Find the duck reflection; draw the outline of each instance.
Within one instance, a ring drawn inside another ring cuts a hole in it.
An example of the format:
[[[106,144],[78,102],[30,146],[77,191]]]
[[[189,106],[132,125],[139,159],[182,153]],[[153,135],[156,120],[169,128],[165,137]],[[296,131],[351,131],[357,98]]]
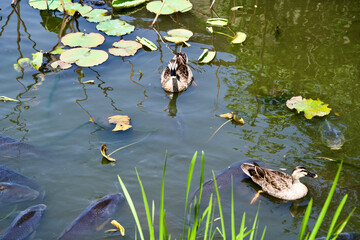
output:
[[[177,92],[171,93],[167,92],[165,93],[169,96],[170,100],[167,108],[168,112],[168,115],[171,117],[176,117],[177,113],[177,107],[176,102],[179,95],[180,97],[181,93],[182,92]]]

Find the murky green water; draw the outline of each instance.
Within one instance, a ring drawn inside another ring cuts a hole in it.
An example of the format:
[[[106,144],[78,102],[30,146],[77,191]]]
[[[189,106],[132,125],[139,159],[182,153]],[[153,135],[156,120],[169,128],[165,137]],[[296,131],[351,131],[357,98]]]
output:
[[[117,175],[121,176],[136,202],[142,201],[134,168],[138,169],[149,199],[154,199],[158,204],[165,152],[168,152],[165,193],[165,205],[168,213],[175,218],[183,218],[187,172],[190,161],[195,151],[205,150],[205,178],[211,178],[211,170],[218,171],[237,161],[252,158],[275,169],[284,168],[289,172],[295,165],[301,165],[318,174],[320,178],[302,180],[309,188],[308,196],[299,206],[306,206],[311,196],[314,200],[314,210],[310,220],[312,225],[324,202],[337,170],[337,164],[313,157],[327,157],[345,162],[333,202],[320,233],[325,233],[338,204],[344,195],[349,194],[343,218],[358,204],[360,189],[359,157],[360,107],[359,83],[360,77],[360,1],[291,1],[241,2],[243,10],[232,13],[233,1],[216,1],[214,9],[219,16],[230,19],[232,32],[242,31],[249,35],[244,45],[230,45],[227,37],[220,35],[210,35],[205,29],[206,18],[212,15],[208,9],[211,1],[193,1],[194,7],[189,13],[160,17],[155,27],[163,35],[170,29],[183,27],[196,33],[190,40],[191,47],[181,49],[188,55],[196,84],[172,101],[160,87],[160,74],[172,55],[153,30],[147,30],[155,16],[143,8],[129,16],[113,15],[136,26],[136,31],[123,37],[127,40],[142,36],[156,43],[160,50],[151,53],[140,50],[134,57],[111,57],[102,65],[89,68],[74,67],[68,70],[42,74],[37,71],[16,72],[12,66],[21,57],[29,57],[37,51],[50,52],[58,43],[62,13],[35,10],[24,0],[20,1],[15,8],[10,7],[10,0],[0,2],[0,67],[1,95],[18,99],[16,103],[0,103],[0,134],[48,150],[44,153],[24,158],[1,158],[1,163],[34,179],[47,191],[43,201],[48,207],[35,239],[56,239],[66,226],[94,199],[119,190]],[[266,239],[295,239],[300,229],[304,207],[298,207],[261,195],[260,229],[267,225]],[[323,120],[318,118],[309,120],[288,110],[284,104],[288,98],[300,95],[307,98],[319,98],[333,109],[327,119],[343,130],[346,140],[342,150],[332,151],[321,142],[319,130]],[[245,210],[250,227],[258,206],[248,204],[257,189],[247,183],[244,196],[237,201],[237,214],[239,218]],[[125,114],[131,117],[133,129],[122,133],[114,132],[102,122],[108,115]],[[80,18],[69,18],[63,34],[70,32],[97,32],[95,25]],[[140,143],[124,149],[113,155],[119,161],[115,164],[101,165],[100,144],[107,144],[110,151],[142,139]],[[216,116],[229,111],[235,112],[247,122],[243,127],[228,123],[209,141],[210,136],[225,120]],[[199,65],[197,60],[204,48],[215,49],[217,53],[216,59],[209,65]],[[360,223],[359,215],[355,213],[345,231],[358,231]],[[106,37],[106,42],[97,49],[107,50],[119,37]],[[10,224],[12,217],[0,222],[0,231]],[[192,192],[198,187],[198,167]],[[95,85],[81,84],[85,80],[95,80]],[[2,208],[1,217],[12,210]],[[128,223],[129,239],[134,236]],[[224,33],[232,34],[229,29],[223,28]],[[91,116],[97,124],[88,123]]]

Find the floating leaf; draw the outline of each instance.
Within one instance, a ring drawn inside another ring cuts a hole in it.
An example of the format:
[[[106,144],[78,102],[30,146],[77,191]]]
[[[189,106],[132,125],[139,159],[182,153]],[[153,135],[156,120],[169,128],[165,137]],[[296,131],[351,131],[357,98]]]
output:
[[[231,10],[232,11],[236,11],[240,9],[243,9],[243,6],[234,6],[236,7],[232,7]]]
[[[124,21],[117,19],[113,20],[109,20],[102,22],[99,23],[96,27],[98,30],[103,31],[108,35],[113,36],[119,36],[127,34],[132,32],[136,28],[132,25],[131,25]]]
[[[33,69],[33,68],[31,64],[31,60],[28,58],[20,58],[17,62],[17,64],[14,64],[14,69],[19,72],[21,72],[21,69],[29,69],[29,68]]]
[[[93,84],[96,82],[93,80],[86,80],[88,81],[84,81],[81,83],[86,84]]]
[[[55,61],[50,64],[52,68],[57,69],[55,68],[60,67],[62,69],[67,69],[72,67],[72,64],[59,60]]]
[[[103,22],[111,19],[111,16],[106,14],[108,14],[108,11],[105,9],[93,9],[93,10],[87,13],[82,15],[84,17],[90,22]]]
[[[142,4],[146,2],[148,0],[113,0],[112,3],[112,7],[115,8],[119,9],[130,8],[135,7]]]
[[[11,98],[4,96],[0,96],[0,101],[5,101],[3,102],[12,101],[17,101],[15,102],[19,101],[19,100]]]
[[[43,61],[43,54],[41,50],[40,52],[38,52],[34,54],[31,55],[33,55],[33,59],[30,64],[36,69],[38,70],[42,65]]]
[[[65,8],[66,14],[73,16],[76,12],[78,12],[82,15],[83,15],[91,11],[93,8],[87,5],[82,5],[79,3],[74,3],[70,2],[70,3],[63,4],[65,5]],[[64,7],[60,6],[58,8],[59,11],[63,12],[63,8]]]
[[[232,120],[232,121],[241,125],[244,125],[245,123],[243,119],[242,118],[238,119],[236,115],[236,113],[235,115],[232,111],[231,113],[227,113],[219,115],[219,117],[226,118]]]
[[[206,29],[209,33],[213,33],[213,27],[206,27]]]
[[[101,50],[94,50],[87,48],[73,48],[75,49],[70,49],[63,52],[60,56],[60,60],[61,60],[68,63],[75,63],[79,66],[85,67],[89,67],[93,66],[98,65],[104,62],[108,59],[108,55],[105,51]]]
[[[116,127],[111,131],[124,131],[132,127],[130,124],[130,118],[126,115],[115,115],[108,118],[109,119],[109,123],[114,124],[116,124]]]
[[[98,46],[104,42],[106,38],[102,35],[98,33],[90,33],[88,34],[80,32],[75,32],[77,33],[70,33],[62,37],[61,42],[65,45],[67,45],[71,47],[78,47],[76,46],[85,47],[89,47],[89,48]]]
[[[222,18],[211,18],[207,20],[207,24],[214,26],[223,27],[221,26],[226,26],[228,23],[228,19]]]
[[[120,232],[123,237],[125,234],[125,230],[123,226],[115,220],[112,220],[111,223],[113,225],[118,229],[119,229]]]
[[[54,50],[50,52],[50,53],[55,55],[60,54],[65,51],[64,48],[64,46],[60,46],[62,47],[58,47]]]
[[[212,61],[215,57],[216,53],[216,51],[209,51],[208,49],[204,49],[203,53],[202,53],[198,59],[198,62],[203,63],[208,63]]]
[[[232,41],[233,44],[237,44],[241,43],[245,41],[247,36],[245,33],[241,32],[237,32],[233,40]]]
[[[293,109],[295,108],[299,114],[302,111],[304,111],[305,115],[306,118],[309,119],[313,118],[315,116],[324,116],[329,114],[331,110],[331,108],[327,108],[328,104],[326,104],[318,99],[316,100],[302,98],[301,96],[295,96],[297,97],[293,97],[289,100],[287,100],[286,105],[288,108]]]
[[[101,151],[102,156],[108,160],[109,161],[116,162],[117,160],[109,156],[108,156],[106,152],[107,152],[107,146],[104,144],[102,144],[101,147],[100,151]]]
[[[186,0],[166,0],[166,1],[160,13],[162,15],[168,15],[177,12],[181,12],[183,13],[188,11],[192,9],[192,5],[190,1]],[[152,1],[146,5],[147,10],[156,14],[158,13],[161,7],[162,3],[162,1]]]
[[[141,38],[137,36],[136,39],[137,41],[152,51],[156,51],[157,50],[157,46],[152,42],[144,37]]]
[[[138,50],[138,49],[142,48],[142,44],[139,43],[135,41],[129,40],[130,41],[121,40],[118,42],[113,43],[113,47],[115,48],[109,48],[109,53],[116,56],[131,56],[135,54]]]
[[[189,30],[185,29],[174,29],[167,32],[167,34],[171,36],[165,36],[164,38],[168,41],[178,43],[182,43],[188,41],[189,39],[193,34],[194,33]]]
[[[29,5],[34,8],[41,10],[45,10],[49,9],[50,10],[54,10],[58,8],[61,4],[61,0],[29,0]],[[65,1],[68,2],[70,1]]]

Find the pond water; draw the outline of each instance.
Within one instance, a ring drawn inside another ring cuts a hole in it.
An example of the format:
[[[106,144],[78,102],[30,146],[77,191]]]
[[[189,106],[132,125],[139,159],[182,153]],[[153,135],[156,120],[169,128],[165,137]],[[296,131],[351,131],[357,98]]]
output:
[[[340,219],[345,218],[359,202],[360,191],[359,148],[360,134],[360,87],[360,1],[242,1],[234,4],[244,6],[240,11],[234,12],[229,9],[234,6],[233,1],[216,1],[214,7],[216,14],[230,20],[231,28],[217,29],[228,34],[239,31],[247,33],[245,44],[231,45],[228,37],[218,34],[212,35],[206,31],[206,19],[217,15],[208,9],[211,1],[193,1],[193,9],[186,13],[159,17],[155,27],[161,35],[174,28],[186,28],[195,33],[189,42],[192,46],[180,49],[187,54],[196,84],[172,99],[161,89],[160,74],[173,55],[153,30],[148,28],[155,15],[140,7],[128,15],[114,12],[113,17],[127,21],[136,27],[135,31],[122,37],[126,40],[133,40],[138,36],[148,38],[158,46],[158,51],[148,52],[141,50],[134,56],[125,58],[112,56],[103,64],[90,68],[75,67],[57,72],[15,71],[13,65],[20,57],[29,57],[37,51],[50,52],[58,43],[60,37],[70,32],[97,32],[95,23],[89,23],[83,18],[68,18],[64,31],[60,32],[63,15],[59,12],[41,11],[31,8],[26,0],[18,1],[13,9],[8,1],[0,1],[0,83],[0,95],[16,99],[20,102],[0,102],[0,134],[38,147],[39,153],[21,157],[0,158],[0,163],[36,180],[47,192],[42,202],[48,207],[36,235],[36,239],[56,239],[67,225],[92,201],[109,193],[120,191],[117,174],[123,179],[135,202],[142,202],[135,167],[142,179],[148,199],[154,199],[159,206],[163,166],[166,152],[167,160],[165,191],[165,207],[170,218],[181,224],[184,213],[187,173],[193,153],[205,151],[205,179],[211,178],[212,170],[216,173],[235,162],[251,158],[263,165],[289,172],[299,164],[318,174],[319,179],[303,179],[309,190],[308,196],[296,206],[290,202],[280,202],[264,194],[260,195],[260,230],[267,226],[266,239],[297,239],[304,210],[310,198],[315,199],[309,224],[314,224],[327,195],[338,168],[337,163],[314,157],[324,157],[345,162],[332,204],[318,236],[326,232],[337,206],[345,194],[349,196]],[[326,147],[319,136],[323,118],[304,119],[303,113],[297,114],[286,107],[286,100],[294,96],[323,100],[332,109],[327,120],[342,130],[346,140],[341,150],[334,151]],[[251,227],[258,205],[248,203],[258,189],[246,182],[243,197],[236,200],[236,217],[239,224],[243,211],[247,214],[247,225]],[[105,123],[106,117],[117,114],[130,116],[133,128],[124,132],[112,132],[112,127]],[[119,160],[113,164],[102,164],[102,157],[99,151],[101,144],[107,144],[110,151],[138,141],[138,143],[123,149],[111,156]],[[233,111],[245,120],[245,126],[227,123],[212,137],[214,133],[226,120],[217,115]],[[218,51],[215,60],[209,64],[198,64],[197,59],[205,48]],[[344,231],[359,231],[360,219],[357,209]],[[130,213],[122,222],[127,229],[127,239],[134,239],[134,227]],[[200,159],[198,155],[191,192],[195,191],[199,185]],[[0,232],[6,228],[17,213],[26,207],[19,205],[10,217],[0,222]],[[108,50],[119,37],[108,37],[97,49]],[[12,207],[2,207],[0,219],[12,211]],[[179,237],[179,226],[171,226],[174,230],[173,236]],[[171,49],[181,51],[173,43],[167,43]],[[94,84],[82,84],[88,80],[94,80]],[[230,204],[225,204],[223,208],[230,209]],[[92,118],[95,124],[88,121]]]

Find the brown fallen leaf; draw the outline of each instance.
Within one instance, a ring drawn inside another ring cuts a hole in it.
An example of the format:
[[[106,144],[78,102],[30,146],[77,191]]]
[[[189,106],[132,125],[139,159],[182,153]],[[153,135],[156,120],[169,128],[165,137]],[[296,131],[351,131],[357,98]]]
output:
[[[126,115],[114,115],[109,117],[109,123],[112,124],[116,124],[116,127],[111,131],[124,131],[132,127],[129,123],[130,123],[130,118]]]
[[[116,220],[112,220],[111,223],[113,225],[118,229],[119,229],[120,232],[123,237],[125,234],[125,230],[123,226],[118,222]]]
[[[117,160],[109,156],[108,156],[106,152],[107,152],[107,146],[104,144],[101,145],[101,150],[100,148],[102,156],[108,160],[108,161],[112,161],[113,162],[117,161]]]

